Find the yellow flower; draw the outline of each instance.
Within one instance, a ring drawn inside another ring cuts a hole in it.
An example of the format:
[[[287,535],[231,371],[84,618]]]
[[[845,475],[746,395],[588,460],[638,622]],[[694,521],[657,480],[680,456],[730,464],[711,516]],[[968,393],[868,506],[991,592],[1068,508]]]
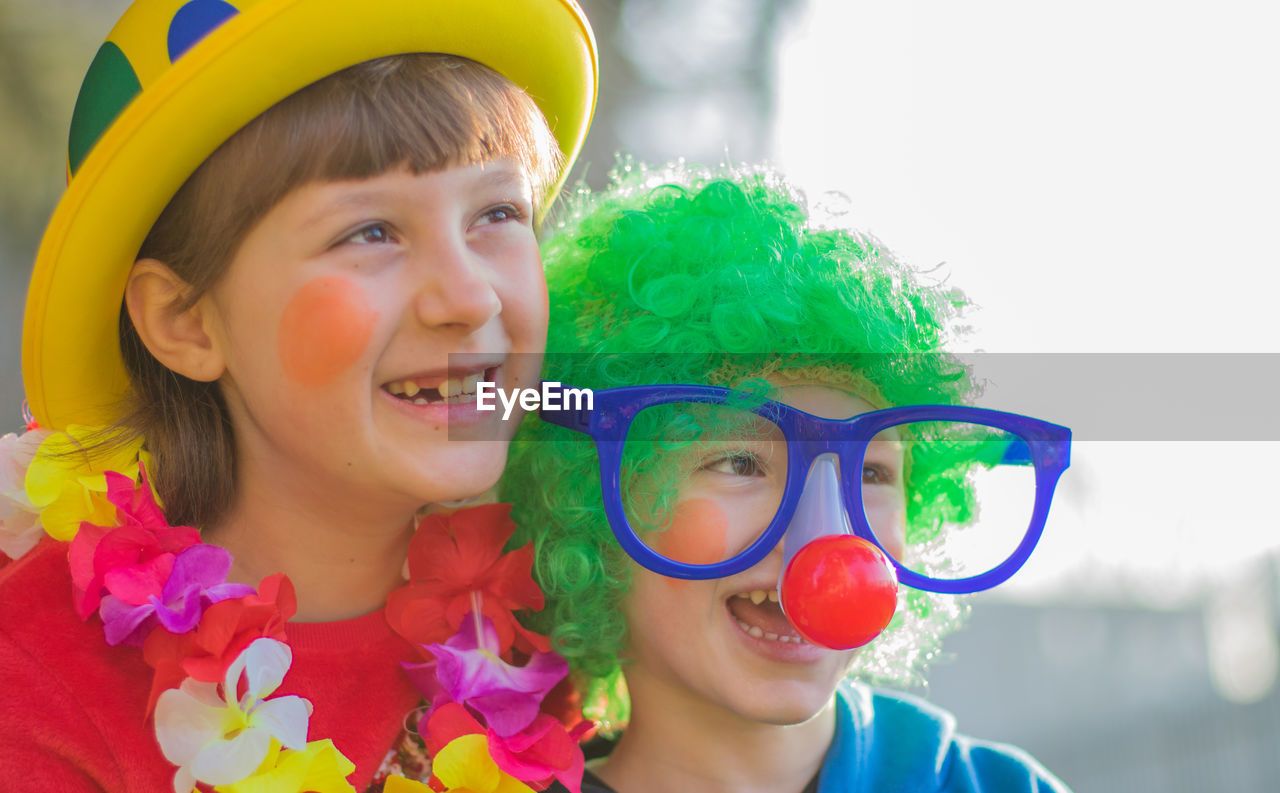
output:
[[[421,782],[413,781],[401,776],[394,775],[388,777],[385,781],[383,789],[383,793],[435,793],[429,786]]]
[[[26,472],[25,487],[28,499],[40,512],[40,520],[47,534],[59,540],[72,540],[84,520],[104,527],[116,524],[116,510],[106,497],[105,471],[112,470],[137,481],[139,460],[153,470],[151,454],[141,449],[142,439],[107,447],[105,453],[97,451],[91,455],[83,450],[88,446],[103,450],[102,441],[112,439],[99,428],[72,425],[64,432],[52,434],[42,442]]]
[[[309,793],[356,793],[354,788],[345,777],[355,770],[355,766],[336,749],[330,739],[310,741],[304,750],[298,751],[283,749],[277,741],[272,741],[271,750],[264,761],[253,775],[235,783],[216,787],[217,793]]]
[[[456,738],[438,752],[432,763],[433,774],[445,785],[450,793],[533,793],[533,789],[512,776],[500,770],[489,752],[486,735],[468,734]]]

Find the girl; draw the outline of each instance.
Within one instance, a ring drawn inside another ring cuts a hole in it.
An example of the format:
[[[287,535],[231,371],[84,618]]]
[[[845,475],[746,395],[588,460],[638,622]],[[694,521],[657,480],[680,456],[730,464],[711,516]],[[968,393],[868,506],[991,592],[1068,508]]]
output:
[[[88,790],[365,790],[396,770],[426,780],[425,765],[413,773],[406,718],[423,696],[400,666],[427,658],[387,622],[383,603],[399,587],[417,512],[425,505],[472,497],[492,487],[505,461],[508,427],[472,405],[476,379],[513,386],[535,380],[546,324],[545,289],[534,229],[586,134],[596,90],[594,41],[577,5],[561,0],[521,0],[489,7],[438,0],[188,0],[136,0],[95,57],[75,108],[69,148],[70,183],[43,239],[32,277],[24,328],[24,378],[33,419],[29,434],[6,444],[26,470],[6,522],[5,552],[21,557],[0,572],[0,788]],[[472,615],[482,632],[502,603],[490,599]],[[463,624],[457,613],[427,644],[443,642]],[[32,548],[35,524],[49,537]]]

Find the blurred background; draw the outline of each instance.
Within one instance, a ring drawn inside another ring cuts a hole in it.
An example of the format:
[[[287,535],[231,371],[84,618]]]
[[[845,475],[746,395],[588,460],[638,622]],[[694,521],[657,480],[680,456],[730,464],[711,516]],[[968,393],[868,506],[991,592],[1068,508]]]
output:
[[[1275,327],[1280,261],[1273,228],[1280,211],[1280,109],[1276,108],[1280,7],[1262,2],[1160,3],[1153,0],[1082,0],[1068,4],[980,0],[582,0],[600,44],[602,91],[594,126],[574,177],[599,187],[620,151],[645,161],[772,162],[807,188],[812,199],[877,237],[931,278],[962,289],[974,303],[963,345],[988,383],[983,404],[1036,415],[1075,428],[1077,441],[1044,538],[1030,564],[1010,584],[974,598],[969,628],[949,639],[921,694],[954,711],[964,732],[1023,745],[1079,792],[1275,791],[1280,772],[1280,525],[1275,496],[1280,473],[1280,335]],[[0,373],[0,430],[21,429],[19,343],[25,284],[40,233],[64,184],[66,132],[78,82],[126,0],[0,0]]]

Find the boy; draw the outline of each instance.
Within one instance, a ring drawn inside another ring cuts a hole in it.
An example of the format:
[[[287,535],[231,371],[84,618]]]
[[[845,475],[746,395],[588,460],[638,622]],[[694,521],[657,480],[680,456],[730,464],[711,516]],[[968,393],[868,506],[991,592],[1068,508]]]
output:
[[[590,770],[584,790],[642,793],[649,791],[1063,791],[1061,784],[1021,751],[956,735],[952,717],[924,703],[845,682],[850,669],[880,678],[909,679],[959,615],[953,597],[933,593],[973,591],[1008,578],[1034,546],[1058,475],[1066,468],[1069,431],[1033,419],[960,406],[974,388],[960,365],[942,351],[956,296],[922,284],[870,238],[811,226],[803,200],[767,173],[728,173],[715,178],[677,171],[663,179],[634,175],[608,193],[588,198],[545,246],[553,311],[546,378],[594,391],[594,409],[530,418],[502,483],[525,537],[533,539],[548,606],[533,622],[551,635],[609,721],[624,728],[615,747]],[[967,556],[936,557],[951,533],[987,533],[990,520],[975,520],[984,472],[1014,468],[1037,501],[998,553],[966,568]],[[594,436],[595,449],[567,429]]]
[[[534,380],[545,334],[545,295],[534,231],[584,136],[596,95],[595,52],[587,22],[570,0],[533,0],[487,5],[449,0],[136,0],[90,66],[73,118],[67,191],[49,225],[33,272],[24,327],[24,379],[32,412],[45,438],[26,471],[24,499],[50,537],[0,572],[0,788],[29,790],[338,790],[378,789],[388,772],[405,770],[406,720],[421,698],[400,667],[418,652],[388,626],[382,610],[388,593],[401,586],[406,549],[422,505],[470,497],[491,487],[505,461],[507,429],[473,410],[460,382],[478,374],[511,385]]]

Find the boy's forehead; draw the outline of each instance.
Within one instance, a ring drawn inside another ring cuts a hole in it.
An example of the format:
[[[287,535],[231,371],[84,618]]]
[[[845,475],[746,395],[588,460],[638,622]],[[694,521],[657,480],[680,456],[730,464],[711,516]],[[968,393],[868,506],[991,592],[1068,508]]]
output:
[[[866,412],[890,407],[878,386],[857,370],[826,365],[776,369],[756,376],[770,384],[776,392],[773,398],[788,402],[787,396],[812,399],[823,393],[843,395],[839,401],[863,407],[859,412]],[[829,418],[846,418],[849,416],[829,416]]]

